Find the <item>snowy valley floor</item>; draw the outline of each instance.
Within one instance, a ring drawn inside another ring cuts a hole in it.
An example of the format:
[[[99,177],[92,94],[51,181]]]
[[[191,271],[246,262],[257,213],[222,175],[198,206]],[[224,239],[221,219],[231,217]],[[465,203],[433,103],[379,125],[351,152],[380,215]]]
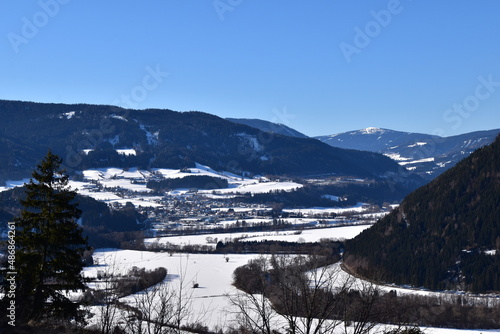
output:
[[[131,267],[151,269],[162,267],[168,268],[168,274],[164,282],[159,284],[167,284],[175,291],[183,290],[183,294],[189,299],[188,306],[190,311],[184,320],[184,324],[200,323],[212,330],[224,328],[238,324],[234,307],[231,304],[228,295],[234,295],[237,291],[232,285],[233,278],[232,274],[237,267],[244,265],[250,260],[260,256],[256,254],[231,254],[227,255],[215,254],[173,254],[142,251],[111,249],[99,249],[94,253],[95,265],[84,269],[83,273],[85,277],[94,278],[98,276],[99,271],[109,274],[126,274]],[[493,333],[500,333],[500,329],[496,330],[466,330],[435,328],[423,328],[427,334],[460,334],[488,332]],[[380,287],[384,289],[397,289],[399,293],[431,294],[435,292],[419,290],[391,287]],[[119,301],[133,305],[135,301],[134,295],[123,298]],[[374,328],[374,332],[387,330],[388,326],[380,325]],[[93,307],[93,311],[96,315],[100,312],[98,307]],[[90,320],[94,324],[98,322],[97,316]],[[362,284],[361,279],[355,279],[355,284]],[[342,281],[347,273],[341,271]],[[340,271],[340,264],[333,265]],[[198,287],[193,289],[193,283],[197,283]],[[114,320],[118,322],[122,320],[118,317]]]

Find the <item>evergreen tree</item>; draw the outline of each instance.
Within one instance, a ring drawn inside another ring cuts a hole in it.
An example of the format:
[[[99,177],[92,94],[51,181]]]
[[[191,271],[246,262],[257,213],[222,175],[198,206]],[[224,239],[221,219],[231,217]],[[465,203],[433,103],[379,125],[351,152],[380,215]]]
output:
[[[68,177],[61,168],[62,159],[48,151],[47,155],[32,174],[32,178],[26,186],[26,199],[20,201],[24,208],[21,213],[20,217],[16,218],[16,243],[17,289],[16,302],[19,320],[38,320],[46,317],[55,318],[73,318],[77,315],[78,304],[71,301],[65,296],[65,291],[84,289],[84,280],[80,273],[83,267],[81,258],[84,250],[88,248],[87,240],[82,236],[82,231],[77,222],[81,212],[74,201],[76,193],[68,187]]]

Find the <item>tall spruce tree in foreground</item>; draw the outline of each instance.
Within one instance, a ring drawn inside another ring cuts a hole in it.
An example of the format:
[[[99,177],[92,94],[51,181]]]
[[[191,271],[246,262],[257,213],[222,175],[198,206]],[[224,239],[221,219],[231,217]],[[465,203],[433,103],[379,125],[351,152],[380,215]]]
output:
[[[68,187],[68,177],[61,167],[62,159],[49,152],[32,174],[32,178],[26,186],[26,199],[20,201],[24,208],[16,221],[17,230],[16,241],[17,290],[16,299],[19,321],[40,320],[46,318],[65,318],[70,319],[76,317],[79,305],[69,300],[66,295],[66,291],[84,289],[84,281],[80,273],[83,267],[81,258],[84,250],[88,248],[87,240],[82,236],[82,231],[77,222],[81,212],[74,201],[76,193]]]

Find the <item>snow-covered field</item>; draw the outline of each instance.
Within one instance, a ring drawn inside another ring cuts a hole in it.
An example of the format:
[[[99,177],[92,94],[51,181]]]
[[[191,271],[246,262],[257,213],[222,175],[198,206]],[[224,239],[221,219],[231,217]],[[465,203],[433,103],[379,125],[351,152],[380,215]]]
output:
[[[265,240],[272,241],[305,242],[315,242],[323,239],[344,240],[353,238],[372,225],[355,225],[353,226],[342,226],[330,228],[312,229],[303,230],[299,235],[293,232],[279,232],[267,233],[263,235],[251,236],[244,239],[250,241],[261,241]]]
[[[232,285],[232,274],[236,268],[245,264],[250,260],[259,256],[255,254],[236,254],[227,255],[230,260],[226,261],[226,255],[212,254],[173,254],[142,251],[111,249],[98,249],[94,254],[96,265],[84,268],[83,275],[87,277],[96,278],[99,271],[125,274],[128,270],[134,266],[151,270],[160,267],[167,268],[168,274],[164,284],[169,284],[174,291],[179,291],[182,285],[184,295],[189,297],[189,316],[185,319],[185,323],[200,322],[211,329],[224,327],[237,324],[234,306],[231,305],[228,295],[234,295],[237,291]],[[459,334],[500,333],[500,330],[466,330],[435,328],[422,328],[427,334]],[[360,285],[364,282],[341,271],[339,264],[335,264],[335,270],[339,270],[338,282],[343,282],[348,277],[354,280],[354,285]],[[403,293],[430,294],[433,292],[392,287],[381,287],[381,289],[397,290],[398,294]],[[134,303],[134,296],[121,298],[121,302]],[[387,329],[383,324],[377,327],[380,331]],[[199,283],[199,288],[193,288],[193,283]],[[95,323],[96,319],[92,319],[90,323]]]
[[[331,214],[329,213],[342,214],[348,212],[356,212],[360,213],[366,211],[366,207],[364,203],[358,203],[356,206],[347,208],[333,208],[317,207],[302,209],[284,209],[283,211],[292,213],[297,214],[302,213],[300,214],[314,215]]]
[[[161,244],[159,245],[168,243],[174,245],[180,246],[191,245],[206,245],[215,248],[217,242],[220,241],[226,242],[238,239],[242,239],[250,241],[265,241],[263,240],[274,241],[303,242],[315,242],[323,239],[344,240],[353,238],[364,230],[370,227],[370,225],[356,225],[352,226],[342,226],[329,228],[313,229],[307,229],[299,232],[293,231],[265,232],[251,232],[229,233],[205,234],[181,236],[174,236],[155,238],[148,238],[144,240],[146,245]]]
[[[168,271],[166,283],[171,285],[174,291],[179,291],[181,283],[183,286],[184,292],[190,299],[191,303],[190,307],[191,311],[189,317],[185,319],[185,323],[199,322],[211,328],[218,326],[229,325],[234,319],[234,315],[230,311],[230,302],[226,295],[235,293],[235,289],[232,285],[232,273],[236,268],[245,264],[251,259],[257,256],[253,254],[236,255],[230,254],[228,262],[222,254],[175,254],[171,256],[167,253],[158,253],[143,251],[108,249],[101,249],[94,252],[95,265],[84,269],[83,273],[84,277],[97,277],[98,271],[126,274],[128,270],[134,266],[151,270],[160,267],[165,267]],[[133,296],[122,298],[122,301],[132,302]],[[199,283],[199,288],[192,288],[193,283]]]
[[[254,194],[263,193],[267,193],[271,191],[281,190],[286,191],[291,191],[303,187],[303,185],[295,182],[287,182],[289,181],[281,182],[259,182],[258,181],[251,183],[247,182],[243,183],[235,184],[231,187],[223,189],[216,190],[214,194],[225,194],[236,193],[241,194],[250,193]],[[204,190],[199,193],[208,193],[210,194],[214,191],[210,190]]]
[[[353,224],[355,221],[350,221],[343,219],[321,218],[281,218],[280,221],[282,221],[286,224],[300,226],[309,225],[307,226],[323,225]],[[273,222],[272,218],[247,218],[243,219],[237,219],[223,220],[217,223],[221,226],[233,225],[239,222],[245,222],[249,225],[254,226],[260,223],[269,224]],[[368,214],[367,216],[363,215],[356,216],[365,219],[375,219]],[[248,212],[252,211],[251,209],[247,209],[240,212]],[[383,212],[381,216],[386,215],[388,212]],[[266,208],[262,210],[271,210],[270,208]],[[220,210],[212,210],[215,211],[222,211]],[[324,214],[320,214],[318,215],[323,216]],[[307,209],[304,211],[307,212]],[[328,213],[325,214],[330,215]]]
[[[84,277],[95,278],[99,271],[117,274],[125,274],[134,266],[150,270],[160,267],[164,267],[168,269],[167,283],[172,285],[173,289],[178,289],[182,283],[191,295],[192,305],[191,303],[192,313],[187,323],[198,321],[213,329],[217,326],[235,325],[235,314],[227,295],[237,293],[232,284],[232,274],[237,267],[244,265],[251,259],[261,256],[256,254],[231,254],[227,255],[213,254],[175,254],[140,251],[112,249],[99,249],[94,254],[94,266],[86,267],[83,272]],[[214,240],[226,240],[245,237],[249,240],[281,240],[311,242],[318,241],[323,238],[346,239],[353,237],[369,226],[364,224],[359,226],[352,226],[305,230],[298,235],[291,231],[276,233],[265,233],[261,232],[249,233],[214,234],[153,238],[146,239],[145,244],[162,243],[167,242],[178,245],[211,245],[215,247]],[[133,302],[133,295],[123,299],[123,301]],[[191,283],[199,283],[199,288],[193,289]],[[207,243],[207,237],[212,243]]]

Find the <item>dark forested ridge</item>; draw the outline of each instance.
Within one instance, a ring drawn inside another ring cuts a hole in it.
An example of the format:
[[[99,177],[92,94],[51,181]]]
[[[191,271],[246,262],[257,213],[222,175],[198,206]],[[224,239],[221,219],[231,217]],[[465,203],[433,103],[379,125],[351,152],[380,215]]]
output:
[[[50,148],[62,158],[68,171],[102,167],[177,168],[194,167],[195,162],[217,169],[238,173],[247,172],[258,174],[291,175],[330,174],[364,177],[375,177],[401,175],[407,171],[400,168],[395,162],[381,154],[335,148],[314,139],[306,138],[297,138],[266,132],[241,124],[237,124],[212,115],[200,112],[177,112],[165,109],[131,110],[112,106],[79,104],[70,105],[9,101],[0,101],[0,182],[27,177],[28,173]],[[136,155],[119,154],[116,149],[132,149],[136,150]]]
[[[418,189],[407,196],[398,208],[347,244],[345,263],[358,273],[374,278],[381,278],[386,281],[425,287],[433,289],[465,289],[475,291],[500,291],[500,135],[493,144],[481,148],[430,183]]]

